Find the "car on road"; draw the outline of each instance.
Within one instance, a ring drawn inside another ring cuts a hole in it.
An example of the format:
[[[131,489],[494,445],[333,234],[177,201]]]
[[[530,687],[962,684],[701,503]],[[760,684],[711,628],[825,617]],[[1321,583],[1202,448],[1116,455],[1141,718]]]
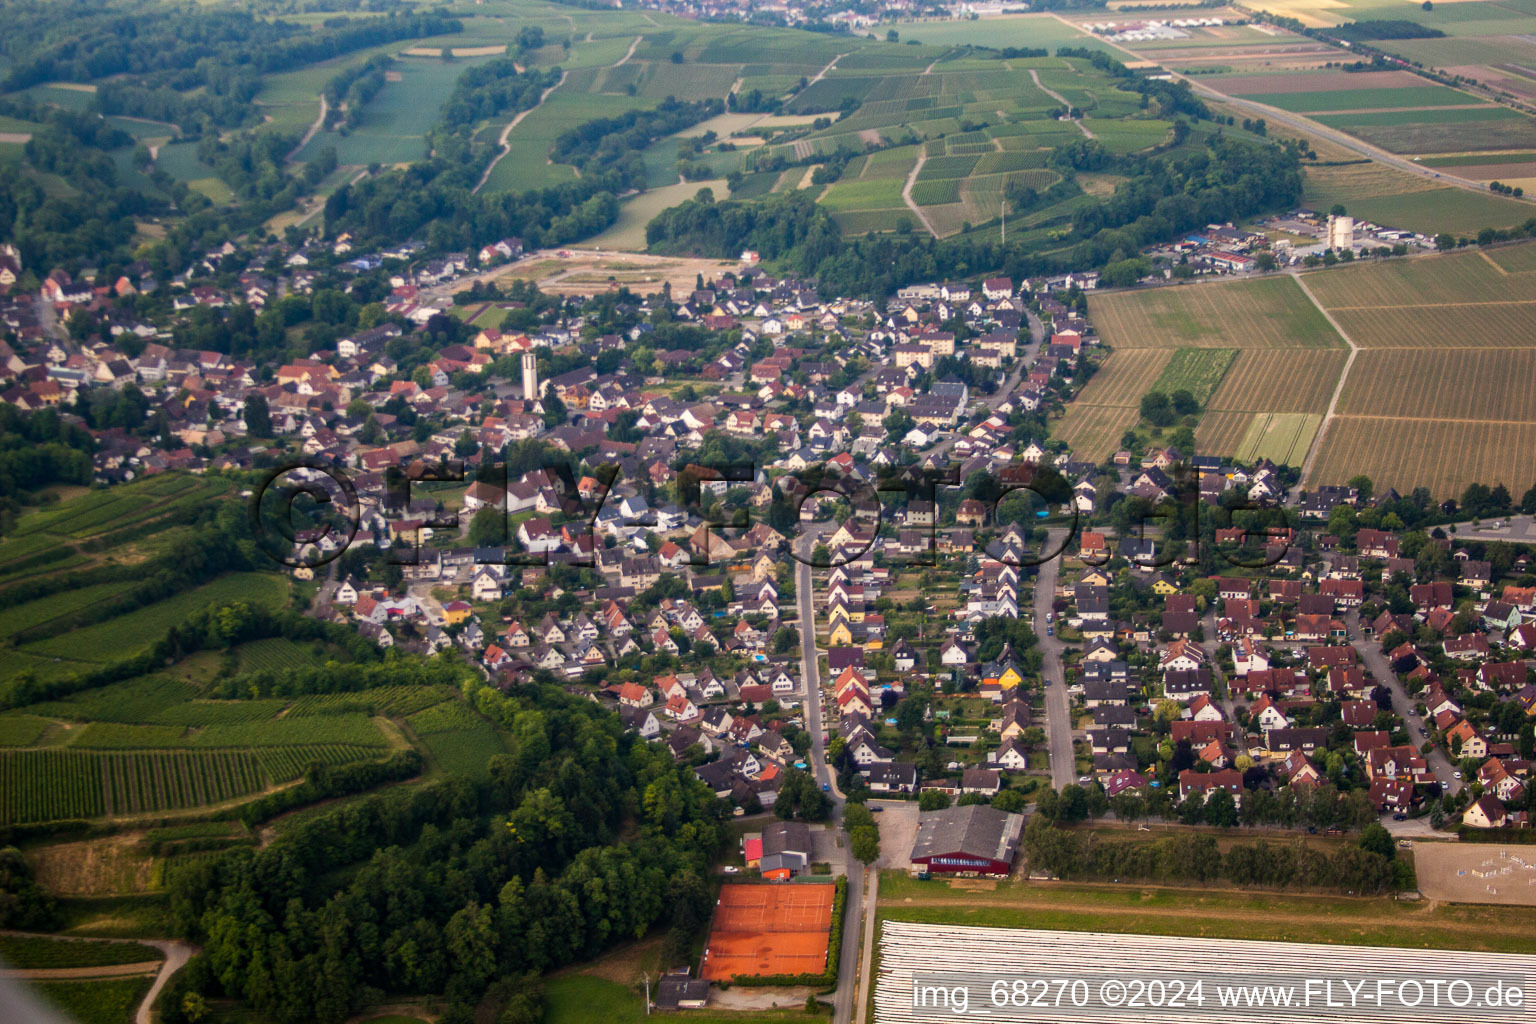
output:
[[[1457,780],[1461,780],[1462,776],[1462,772],[1458,770],[1452,772],[1453,778]]]
[[[1402,812],[1398,812],[1393,815],[1393,821],[1403,821],[1407,819],[1407,815]]]
[[[830,783],[825,783],[825,781],[822,785],[823,792],[830,792]]]
[[[881,813],[886,809],[882,806],[878,805],[874,805],[868,809],[873,813]]]
[[[732,865],[727,865],[723,867],[723,873],[730,875],[738,874],[740,871],[739,867]]]
[[[1082,776],[1077,779],[1079,785],[1086,785],[1091,782],[1091,778],[1088,776]]]
[[[1048,636],[1054,636],[1054,631],[1053,626],[1048,624],[1046,632]]]
[[[1428,731],[1426,727],[1420,726],[1418,730],[1420,735],[1427,737],[1428,735]]]

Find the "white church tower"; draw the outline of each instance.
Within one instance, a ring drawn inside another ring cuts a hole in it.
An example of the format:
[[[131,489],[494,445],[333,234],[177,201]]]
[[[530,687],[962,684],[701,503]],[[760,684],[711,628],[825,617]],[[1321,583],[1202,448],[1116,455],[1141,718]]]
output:
[[[538,377],[536,354],[531,351],[524,351],[521,357],[523,389],[523,397],[525,401],[535,401],[541,398]]]

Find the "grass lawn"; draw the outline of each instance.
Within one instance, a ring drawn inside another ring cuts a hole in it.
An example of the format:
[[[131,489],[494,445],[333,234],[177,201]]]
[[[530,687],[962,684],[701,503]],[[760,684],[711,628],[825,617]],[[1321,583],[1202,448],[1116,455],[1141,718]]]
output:
[[[693,198],[701,188],[711,188],[717,200],[727,198],[729,188],[724,178],[668,185],[650,189],[623,202],[616,222],[602,233],[584,241],[582,245],[643,252],[646,248],[645,226],[663,211]]]
[[[547,980],[545,984],[546,1010],[543,1024],[639,1024],[647,1019],[641,994],[620,983],[584,974],[569,974]],[[800,1008],[751,1012],[720,1011],[708,1009],[687,1011],[686,1020],[698,1024],[763,1024],[813,1019]]]

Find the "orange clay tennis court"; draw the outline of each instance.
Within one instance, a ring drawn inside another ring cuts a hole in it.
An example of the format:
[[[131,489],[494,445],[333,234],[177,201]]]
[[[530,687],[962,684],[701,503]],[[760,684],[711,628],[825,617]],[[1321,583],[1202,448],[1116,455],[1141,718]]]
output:
[[[714,919],[701,976],[710,980],[728,980],[743,975],[820,973],[826,967],[834,886],[827,884],[762,885],[740,884],[723,886]]]

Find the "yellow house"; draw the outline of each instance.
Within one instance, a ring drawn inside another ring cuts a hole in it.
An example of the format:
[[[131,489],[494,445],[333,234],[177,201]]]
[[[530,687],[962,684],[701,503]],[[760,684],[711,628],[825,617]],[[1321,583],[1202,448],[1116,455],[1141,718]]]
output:
[[[1179,589],[1172,581],[1165,577],[1161,577],[1153,582],[1151,589],[1158,595],[1165,596],[1179,592]]]
[[[472,612],[471,606],[463,601],[454,601],[444,606],[444,614],[445,622],[449,625],[457,625],[468,620]]]
[[[999,681],[1004,690],[1017,688],[1023,681],[1023,676],[1014,665],[1010,663],[1004,671],[999,675]]]
[[[833,646],[849,646],[853,644],[853,635],[849,623],[845,620],[840,620],[831,626],[829,634],[829,643]]]
[[[1111,583],[1109,575],[1100,569],[1095,568],[1087,570],[1080,579],[1080,583],[1092,586],[1107,586]]]

